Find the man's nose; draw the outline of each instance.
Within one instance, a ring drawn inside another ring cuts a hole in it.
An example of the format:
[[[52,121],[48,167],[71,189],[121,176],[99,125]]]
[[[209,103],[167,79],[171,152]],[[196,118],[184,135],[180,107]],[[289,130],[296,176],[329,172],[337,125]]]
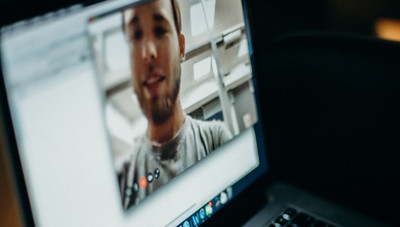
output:
[[[155,41],[149,40],[147,41],[146,41],[144,46],[142,54],[143,54],[143,59],[146,61],[144,62],[149,62],[155,60],[157,57],[157,53],[156,46],[154,42]]]

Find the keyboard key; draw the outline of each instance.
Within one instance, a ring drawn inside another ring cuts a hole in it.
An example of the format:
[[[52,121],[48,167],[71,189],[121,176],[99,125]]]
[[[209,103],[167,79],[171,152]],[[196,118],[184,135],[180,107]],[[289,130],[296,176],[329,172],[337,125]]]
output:
[[[314,217],[309,215],[302,212],[298,212],[296,209],[292,208],[288,208],[283,212],[282,212],[280,216],[277,217],[275,221],[268,225],[263,226],[266,227],[318,227],[335,227],[335,226],[327,223],[320,220],[318,220]]]
[[[294,209],[292,208],[288,208],[282,213],[290,217],[290,219],[294,217],[293,216],[298,212]]]
[[[282,227],[284,225],[289,221],[286,219],[282,216],[278,217],[275,221],[275,223],[277,223],[281,225]]]
[[[300,227],[311,227],[315,221],[315,218],[312,217],[303,213],[299,213],[297,216],[296,215],[292,221],[293,224],[295,224]]]

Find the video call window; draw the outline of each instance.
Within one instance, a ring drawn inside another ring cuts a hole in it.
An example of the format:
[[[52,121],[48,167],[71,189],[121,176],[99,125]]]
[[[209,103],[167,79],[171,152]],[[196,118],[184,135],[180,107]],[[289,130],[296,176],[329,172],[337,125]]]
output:
[[[96,68],[106,100],[104,104],[107,128],[113,157],[115,170],[118,177],[123,208],[127,210],[212,152],[218,152],[218,148],[258,121],[253,90],[252,73],[241,5],[240,0],[233,4],[231,0],[157,0],[143,5],[123,9],[120,11],[91,18],[89,22],[90,39]]]

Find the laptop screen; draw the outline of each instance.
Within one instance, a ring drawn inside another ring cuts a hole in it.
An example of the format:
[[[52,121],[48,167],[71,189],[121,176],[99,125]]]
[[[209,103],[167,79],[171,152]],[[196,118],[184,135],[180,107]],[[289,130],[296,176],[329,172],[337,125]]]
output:
[[[257,85],[252,62],[252,50],[245,6],[240,0],[180,0],[126,1],[105,1],[85,7],[78,5],[2,27],[1,34],[1,64],[4,86],[2,93],[6,96],[13,127],[17,150],[20,161],[27,193],[34,223],[41,226],[181,226],[198,226],[223,208],[267,169],[258,104]]]

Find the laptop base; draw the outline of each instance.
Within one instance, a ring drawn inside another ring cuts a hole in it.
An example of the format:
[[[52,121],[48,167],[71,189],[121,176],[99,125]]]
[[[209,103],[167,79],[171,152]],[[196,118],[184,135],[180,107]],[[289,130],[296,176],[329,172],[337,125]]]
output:
[[[282,183],[278,183],[273,185],[266,191],[267,195],[267,204],[253,217],[244,225],[245,227],[256,226],[279,226],[275,224],[284,213],[287,208],[292,208],[296,210],[296,215],[294,215],[289,219],[295,218],[299,214],[305,214],[315,219],[310,226],[312,226],[318,223],[326,223],[326,226],[367,226],[376,227],[385,225],[375,220],[324,199],[313,195],[291,185]],[[289,220],[286,224],[286,221],[282,226],[289,226]]]

